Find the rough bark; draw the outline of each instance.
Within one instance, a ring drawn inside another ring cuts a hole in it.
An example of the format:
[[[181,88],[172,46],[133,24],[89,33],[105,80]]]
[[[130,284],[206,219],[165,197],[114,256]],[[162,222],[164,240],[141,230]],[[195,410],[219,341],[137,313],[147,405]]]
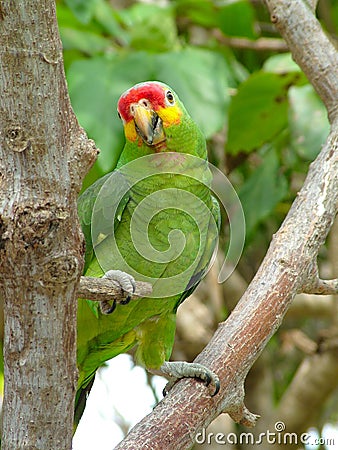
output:
[[[64,74],[61,42],[58,34],[54,0],[5,0],[0,3],[0,265],[0,282],[1,294],[4,298],[5,322],[4,351],[5,388],[3,410],[3,428],[2,449],[71,449],[74,392],[76,388],[76,299],[77,285],[82,272],[83,243],[77,217],[76,201],[83,177],[95,159],[97,151],[78,124],[70,106]]]
[[[78,297],[102,302],[114,300],[118,303],[123,300],[125,300],[126,295],[118,283],[112,280],[105,278],[85,277],[81,277],[77,292]],[[146,282],[136,281],[134,294],[131,296],[131,300],[140,298],[141,297],[145,297],[152,293],[152,285]]]
[[[319,249],[324,242],[337,212],[338,186],[338,141],[337,118],[338,92],[338,54],[324,33],[309,7],[314,7],[316,2],[306,3],[300,0],[272,0],[266,2],[271,13],[272,21],[276,24],[289,46],[296,61],[304,71],[327,107],[331,124],[331,131],[326,143],[316,160],[311,164],[307,178],[280,229],[275,235],[259,270],[238,304],[226,322],[220,324],[213,338],[195,361],[208,366],[220,376],[221,390],[217,396],[211,398],[206,387],[194,380],[184,380],[179,382],[153,412],[141,421],[116,448],[121,449],[177,449],[190,448],[198,430],[206,427],[220,412],[227,412],[235,421],[248,425],[254,425],[256,417],[244,407],[244,380],[248,371],[280,324],[292,300],[298,291],[317,292],[319,286],[323,285],[314,269]],[[336,282],[330,284],[332,293],[337,287]]]

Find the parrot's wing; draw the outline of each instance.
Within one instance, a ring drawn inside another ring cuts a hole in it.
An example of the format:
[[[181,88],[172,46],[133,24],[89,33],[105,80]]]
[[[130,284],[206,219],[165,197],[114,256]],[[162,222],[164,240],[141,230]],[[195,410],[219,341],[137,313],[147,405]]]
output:
[[[114,171],[101,178],[91,185],[78,199],[78,213],[86,245],[84,274],[86,272],[90,264],[95,257],[94,252],[94,247],[108,237],[118,226],[121,220],[122,214],[130,198],[129,191],[129,186],[123,175],[118,171]]]
[[[211,196],[212,202],[211,214],[208,230],[207,232],[205,248],[201,258],[192,276],[189,281],[188,285],[186,289],[182,294],[177,305],[177,307],[187,298],[191,295],[208,271],[212,262],[212,258],[215,251],[219,233],[221,224],[221,215],[219,203],[215,197]]]
[[[102,276],[102,271],[96,259],[94,249],[97,244],[103,241],[116,230],[120,222],[124,210],[130,198],[129,191],[129,187],[124,177],[117,171],[106,175],[98,180],[87,189],[78,199],[78,213],[80,222],[85,239],[86,246],[84,274],[95,276]],[[97,343],[98,347],[96,352],[92,352],[87,360],[88,367],[79,369],[80,381],[80,387],[78,388],[75,403],[74,432],[77,426],[85,408],[87,397],[94,381],[95,372],[100,364],[101,365],[106,358],[95,360],[101,352],[103,356],[106,349],[104,344]],[[99,326],[97,319],[98,304],[87,299],[87,303],[90,309],[85,305],[80,303],[78,310],[78,332],[84,327],[88,327],[88,322],[92,325]],[[88,342],[81,343],[78,334],[78,352],[82,351],[82,343],[85,348]],[[118,349],[117,354],[122,352],[119,347],[118,342],[111,343]],[[131,344],[123,342],[124,346],[127,347]],[[89,319],[85,316],[90,312]],[[99,228],[94,224],[100,224]],[[94,314],[92,319],[91,317],[92,312]],[[80,332],[80,336],[84,334]]]

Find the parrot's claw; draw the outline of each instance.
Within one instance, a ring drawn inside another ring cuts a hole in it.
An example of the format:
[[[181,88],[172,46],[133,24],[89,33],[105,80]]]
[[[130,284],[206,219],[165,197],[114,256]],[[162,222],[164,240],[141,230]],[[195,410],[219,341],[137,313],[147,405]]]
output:
[[[160,368],[161,372],[169,376],[170,380],[165,387],[162,394],[166,395],[177,381],[182,378],[197,378],[203,381],[207,386],[211,383],[215,386],[214,393],[210,396],[214,396],[220,391],[220,382],[218,376],[213,372],[209,369],[201,364],[197,363],[190,363],[182,361],[174,362],[169,362],[165,361]]]
[[[111,301],[113,302],[107,301],[102,301],[100,304],[100,309],[102,314],[108,315],[112,313],[116,308],[117,303],[116,300]]]
[[[118,270],[108,270],[103,276],[103,278],[107,278],[114,281],[118,283],[125,294],[125,298],[118,301],[115,298],[112,302],[108,301],[103,301],[100,305],[102,314],[111,314],[115,310],[117,303],[124,305],[128,304],[130,302],[131,298],[135,291],[136,287],[135,279],[130,275],[125,272]]]

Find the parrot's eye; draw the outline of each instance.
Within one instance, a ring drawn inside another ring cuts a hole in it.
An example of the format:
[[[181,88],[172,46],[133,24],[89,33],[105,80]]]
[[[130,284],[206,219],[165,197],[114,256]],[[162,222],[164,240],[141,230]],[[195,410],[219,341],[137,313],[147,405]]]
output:
[[[173,93],[169,90],[167,91],[166,92],[166,99],[169,103],[170,105],[174,105],[175,103],[175,101]]]

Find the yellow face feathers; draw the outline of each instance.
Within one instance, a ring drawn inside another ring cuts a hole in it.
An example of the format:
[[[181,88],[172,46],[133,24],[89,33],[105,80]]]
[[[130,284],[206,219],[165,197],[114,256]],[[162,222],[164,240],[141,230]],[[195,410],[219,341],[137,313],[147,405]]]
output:
[[[124,131],[126,139],[127,139],[130,141],[135,142],[138,138],[141,140],[137,133],[134,120],[130,120],[129,122],[124,123]]]
[[[176,104],[172,106],[160,107],[157,111],[157,113],[161,119],[162,119],[164,128],[170,127],[170,126],[179,124],[181,118],[182,112],[177,103]]]

